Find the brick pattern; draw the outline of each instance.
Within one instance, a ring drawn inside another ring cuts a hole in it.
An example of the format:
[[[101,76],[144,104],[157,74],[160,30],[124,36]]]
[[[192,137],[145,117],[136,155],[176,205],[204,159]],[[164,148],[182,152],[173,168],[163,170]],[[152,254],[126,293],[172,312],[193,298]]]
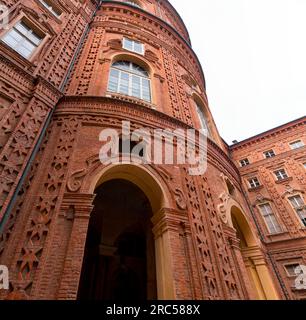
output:
[[[270,251],[274,262],[277,267],[276,271],[284,283],[286,295],[292,299],[301,299],[306,295],[301,291],[294,290],[294,278],[288,276],[284,266],[297,263],[305,265],[306,258],[304,249],[306,244],[306,230],[302,225],[295,210],[291,207],[288,197],[296,195],[300,195],[306,203],[305,192],[306,171],[303,165],[306,161],[306,146],[296,150],[291,150],[290,143],[300,140],[306,144],[305,126],[306,122],[305,117],[275,129],[273,129],[266,133],[239,143],[231,147],[232,158],[238,164],[241,159],[248,158],[251,165],[239,169],[243,182],[243,186],[246,191],[250,203],[253,207],[255,218],[258,223],[268,251]],[[279,234],[270,235],[258,206],[264,203],[270,203],[277,220],[281,226],[283,231]],[[257,176],[263,186],[255,190],[250,190],[246,182],[247,178]],[[290,178],[278,183],[273,171],[284,168]],[[269,150],[273,150],[276,156],[269,159],[264,159],[263,153]]]
[[[76,299],[78,290],[88,226],[94,198],[92,185],[99,172],[106,169],[99,161],[99,133],[104,127],[120,129],[122,120],[131,120],[133,130],[145,126],[152,130],[156,128],[187,129],[196,126],[197,119],[191,102],[195,93],[203,100],[214,137],[208,143],[208,173],[203,177],[191,177],[183,167],[149,166],[145,168],[162,185],[169,207],[161,207],[154,217],[154,232],[157,239],[167,234],[171,275],[173,279],[174,297],[178,299],[247,299],[254,296],[242,257],[237,234],[228,223],[226,203],[233,199],[240,203],[256,235],[255,224],[246,201],[255,202],[252,192],[246,200],[240,178],[249,172],[238,171],[230,157],[230,153],[221,141],[208,107],[205,89],[205,80],[197,58],[188,44],[188,34],[182,22],[168,2],[164,0],[158,12],[157,1],[144,2],[149,13],[118,3],[103,3],[94,17],[95,1],[59,0],[63,13],[62,20],[51,16],[36,0],[4,1],[11,9],[11,18],[16,18],[21,11],[35,20],[48,35],[47,41],[33,61],[27,61],[0,42],[0,129],[0,219],[4,216],[50,113],[54,112],[39,150],[19,192],[14,207],[7,216],[0,239],[0,263],[8,265],[12,273],[9,294],[2,294],[1,298],[14,299]],[[107,90],[109,70],[114,59],[127,58],[149,68],[152,85],[153,100],[150,104],[130,97],[110,94]],[[305,236],[282,206],[283,198],[273,183],[266,168],[260,167],[258,172],[267,184],[267,197],[276,199],[276,204],[281,212],[290,237]],[[289,251],[272,254],[279,275],[283,278],[281,260],[304,259],[304,249],[299,248],[289,257]],[[121,42],[123,36],[143,42],[146,50],[143,56],[123,50]],[[294,154],[288,161],[288,167],[297,178],[295,188],[305,188],[305,178]],[[236,196],[229,195],[226,179],[234,186]],[[231,151],[235,162],[245,150]],[[264,249],[270,248],[266,242],[261,244]],[[249,151],[256,157],[256,147]],[[289,298],[297,298],[293,292]],[[277,282],[276,288],[282,293]]]

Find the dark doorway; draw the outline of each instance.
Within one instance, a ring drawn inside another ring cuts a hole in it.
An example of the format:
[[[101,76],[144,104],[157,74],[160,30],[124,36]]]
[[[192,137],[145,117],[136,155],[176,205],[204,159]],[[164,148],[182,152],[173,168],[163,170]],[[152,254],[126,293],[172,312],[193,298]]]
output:
[[[146,195],[136,185],[124,180],[112,180],[101,185],[96,191],[96,197],[92,214],[90,220],[78,297],[81,300],[112,300],[125,302],[132,301],[152,300],[157,299],[154,238],[151,225],[152,210]]]

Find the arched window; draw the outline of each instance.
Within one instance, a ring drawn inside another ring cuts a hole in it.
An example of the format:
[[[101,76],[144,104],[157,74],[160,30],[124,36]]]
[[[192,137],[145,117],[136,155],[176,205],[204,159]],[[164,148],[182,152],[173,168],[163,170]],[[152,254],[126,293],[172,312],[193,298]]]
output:
[[[136,7],[141,8],[141,7],[137,2],[133,1],[129,0],[131,1],[123,1],[123,2]]]
[[[206,117],[204,113],[203,108],[199,103],[195,102],[196,108],[196,110],[198,115],[199,121],[200,119],[201,129],[202,129],[206,131],[208,136],[210,136],[210,132]]]
[[[138,98],[146,101],[151,102],[151,97],[150,80],[148,72],[144,69],[138,65],[128,61],[119,61],[114,63],[113,63],[111,68],[108,89],[110,92],[114,92]]]

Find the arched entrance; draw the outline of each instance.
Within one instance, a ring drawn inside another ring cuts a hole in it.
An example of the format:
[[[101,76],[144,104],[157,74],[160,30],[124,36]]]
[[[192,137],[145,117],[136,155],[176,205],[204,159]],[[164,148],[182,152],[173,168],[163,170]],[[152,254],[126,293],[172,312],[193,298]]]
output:
[[[275,289],[273,281],[266,263],[264,255],[257,241],[251,226],[247,220],[240,207],[233,205],[230,210],[230,218],[231,226],[236,230],[236,234],[240,242],[240,250],[249,281],[253,292],[257,300],[275,300],[279,299],[276,289]]]
[[[136,301],[157,299],[157,288],[154,238],[152,230],[153,225],[151,221],[153,214],[152,208],[149,200],[144,192],[132,182],[122,179],[114,179],[102,183],[95,191],[96,197],[94,203],[94,208],[90,219],[78,296],[82,300],[104,300],[129,301]]]

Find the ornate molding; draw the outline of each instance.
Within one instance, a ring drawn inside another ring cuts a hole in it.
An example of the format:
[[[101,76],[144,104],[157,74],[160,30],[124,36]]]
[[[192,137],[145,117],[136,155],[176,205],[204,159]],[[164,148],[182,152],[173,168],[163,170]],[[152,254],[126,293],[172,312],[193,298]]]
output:
[[[65,115],[78,115],[81,121],[89,121],[101,125],[102,117],[110,117],[113,119],[118,119],[124,117],[125,119],[130,118],[135,123],[139,123],[142,127],[144,123],[149,127],[154,128],[193,129],[192,127],[185,123],[164,113],[133,102],[119,100],[115,98],[105,97],[65,96],[61,101],[56,110],[55,117],[61,117]],[[217,145],[209,139],[208,142],[208,161],[216,167],[230,176],[239,184],[240,182],[240,178],[238,169],[226,153]],[[86,110],[87,114],[84,114],[84,105],[86,105]],[[110,119],[105,119],[110,125]]]
[[[254,206],[252,207],[255,207],[260,204],[262,204],[268,202],[270,202],[274,201],[270,198],[266,197],[260,193],[259,193],[256,195],[256,199],[252,205]]]
[[[286,185],[285,190],[285,192],[281,195],[283,199],[287,197],[288,196],[293,196],[297,194],[298,193],[306,194],[305,193],[305,191],[303,190],[298,189],[294,189],[292,186],[288,185]]]
[[[231,198],[229,194],[225,192],[219,196],[221,203],[222,204],[219,204],[217,208],[218,208],[219,215],[221,219],[224,224],[228,224],[229,220],[228,222],[227,210],[229,201]]]
[[[99,156],[95,155],[86,160],[86,167],[82,169],[74,171],[69,178],[67,184],[67,190],[70,192],[74,193],[78,192],[81,188],[83,180],[89,172],[92,166],[100,162]]]

